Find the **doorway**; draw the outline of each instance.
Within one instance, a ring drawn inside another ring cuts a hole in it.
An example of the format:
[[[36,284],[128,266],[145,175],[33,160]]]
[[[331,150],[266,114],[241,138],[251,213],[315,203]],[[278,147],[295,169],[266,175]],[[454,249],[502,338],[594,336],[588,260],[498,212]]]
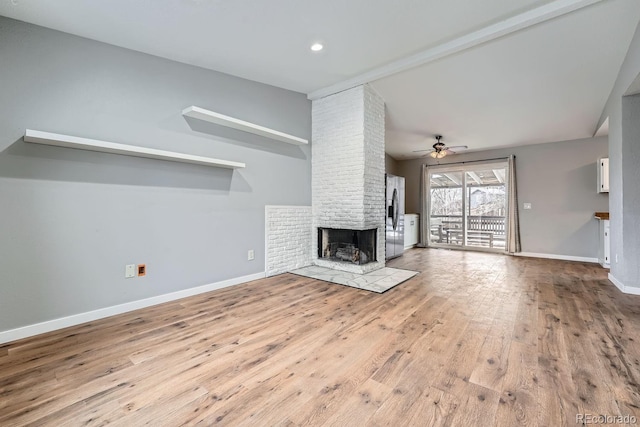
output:
[[[429,246],[498,252],[505,252],[508,226],[508,187],[507,183],[508,171],[508,161],[500,161],[454,165],[428,166],[427,195],[429,217],[427,219]]]

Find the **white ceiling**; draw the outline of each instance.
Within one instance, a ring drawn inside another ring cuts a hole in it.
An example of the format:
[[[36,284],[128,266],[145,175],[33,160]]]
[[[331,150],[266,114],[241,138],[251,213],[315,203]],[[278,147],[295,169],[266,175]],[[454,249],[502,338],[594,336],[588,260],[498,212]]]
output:
[[[474,150],[503,146],[573,139],[592,136],[640,17],[640,0],[397,0],[327,0],[320,2],[300,0],[166,0],[54,1],[0,0],[0,14],[5,16],[127,48],[223,72],[312,95],[330,93],[355,83],[370,82],[387,103],[387,152],[398,159],[417,156],[412,151],[430,147],[435,134],[444,134],[443,142],[452,145],[467,145]],[[425,63],[406,61],[445,48],[460,40],[476,41]],[[526,25],[512,26],[509,31],[494,31],[493,38],[481,39],[488,29],[506,30],[507,23],[525,16],[532,17]],[[326,49],[316,54],[308,49],[317,40],[323,42]],[[563,10],[558,17],[540,12],[551,9]]]

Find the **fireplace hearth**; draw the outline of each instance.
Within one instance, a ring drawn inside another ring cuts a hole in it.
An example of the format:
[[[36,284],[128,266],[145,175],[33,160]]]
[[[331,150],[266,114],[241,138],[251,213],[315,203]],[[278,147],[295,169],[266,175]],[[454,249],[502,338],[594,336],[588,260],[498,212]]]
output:
[[[377,237],[377,229],[363,230],[335,229],[331,228],[318,228],[318,258],[331,261],[362,265],[376,261]]]

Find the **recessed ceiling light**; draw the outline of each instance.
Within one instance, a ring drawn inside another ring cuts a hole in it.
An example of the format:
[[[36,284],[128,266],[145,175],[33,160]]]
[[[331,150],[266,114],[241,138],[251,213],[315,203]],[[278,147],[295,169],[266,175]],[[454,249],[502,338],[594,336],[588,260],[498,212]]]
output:
[[[323,45],[320,43],[315,43],[311,45],[310,49],[313,51],[321,51],[323,49]]]

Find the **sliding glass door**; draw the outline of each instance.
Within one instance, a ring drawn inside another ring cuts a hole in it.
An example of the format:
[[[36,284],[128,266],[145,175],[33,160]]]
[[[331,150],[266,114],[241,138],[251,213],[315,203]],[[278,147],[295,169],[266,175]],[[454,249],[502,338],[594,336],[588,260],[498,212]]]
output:
[[[451,247],[492,251],[505,251],[507,224],[507,195],[508,189],[506,182],[508,163],[504,162],[459,164],[429,167],[428,186],[427,190],[429,209],[428,225],[429,233],[429,246],[442,247]]]

